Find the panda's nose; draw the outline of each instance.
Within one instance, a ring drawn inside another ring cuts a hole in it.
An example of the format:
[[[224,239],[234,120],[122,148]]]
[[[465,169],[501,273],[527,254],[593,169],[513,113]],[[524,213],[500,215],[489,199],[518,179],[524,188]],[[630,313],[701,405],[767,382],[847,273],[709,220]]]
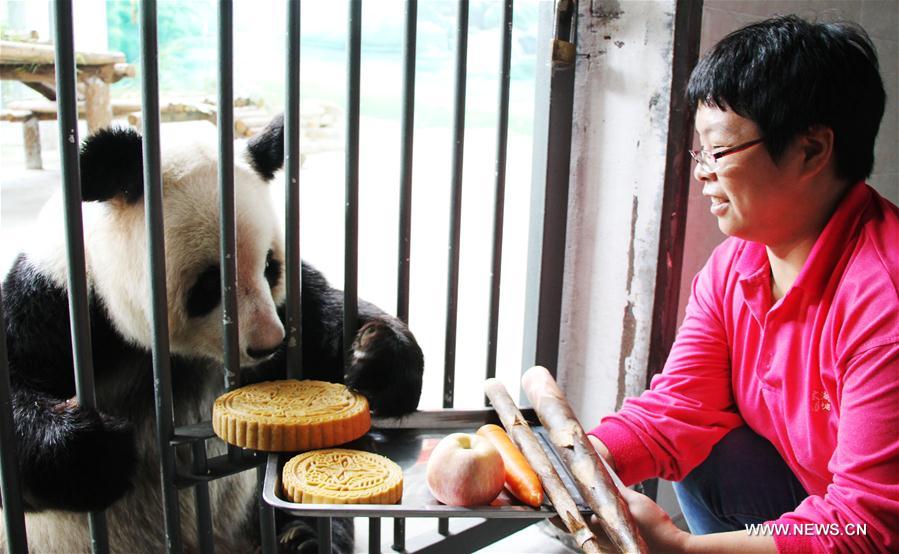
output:
[[[264,349],[247,348],[247,353],[251,358],[258,359],[262,359],[267,357],[273,354],[278,350],[278,346],[274,346],[276,347]]]

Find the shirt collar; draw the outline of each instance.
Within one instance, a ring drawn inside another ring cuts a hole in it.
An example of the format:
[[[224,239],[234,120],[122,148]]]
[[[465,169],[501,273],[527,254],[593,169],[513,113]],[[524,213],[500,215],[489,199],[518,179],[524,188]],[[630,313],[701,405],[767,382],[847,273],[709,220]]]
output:
[[[812,291],[820,288],[823,280],[834,271],[839,260],[845,253],[848,246],[854,241],[858,225],[865,208],[872,198],[872,189],[861,180],[849,189],[817,239],[792,288]],[[741,275],[740,281],[748,284],[768,275],[770,265],[767,256],[765,245],[757,242],[746,241],[742,252],[735,266],[736,271]]]

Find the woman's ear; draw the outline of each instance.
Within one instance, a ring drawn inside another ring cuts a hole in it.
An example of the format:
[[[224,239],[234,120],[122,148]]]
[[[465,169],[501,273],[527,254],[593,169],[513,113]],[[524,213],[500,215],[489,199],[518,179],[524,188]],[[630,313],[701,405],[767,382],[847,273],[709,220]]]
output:
[[[802,173],[809,176],[814,176],[818,174],[833,162],[834,133],[831,128],[817,123],[799,135],[798,143],[802,156]]]

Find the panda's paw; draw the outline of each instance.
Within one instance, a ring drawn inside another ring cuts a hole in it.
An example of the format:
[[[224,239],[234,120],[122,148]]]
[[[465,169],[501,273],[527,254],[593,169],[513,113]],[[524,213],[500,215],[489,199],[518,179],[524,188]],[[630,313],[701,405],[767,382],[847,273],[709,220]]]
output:
[[[130,489],[136,462],[136,450],[133,429],[128,422],[78,405],[73,399],[52,406],[54,426],[41,429],[43,436],[29,445],[38,448],[40,452],[28,452],[24,458],[23,477],[25,484],[25,501],[34,509],[52,508],[74,511],[91,511],[104,509],[120,498]]]
[[[423,354],[413,335],[405,325],[397,319],[386,316],[371,319],[361,327],[354,340],[350,366],[345,377],[345,383],[367,397],[371,407],[378,415],[387,416],[405,415],[417,409],[422,387]]]
[[[277,551],[282,554],[315,554],[319,552],[319,538],[315,519],[305,517],[290,520],[279,529]],[[332,553],[337,554],[352,553],[354,544],[353,520],[348,518],[332,518]]]

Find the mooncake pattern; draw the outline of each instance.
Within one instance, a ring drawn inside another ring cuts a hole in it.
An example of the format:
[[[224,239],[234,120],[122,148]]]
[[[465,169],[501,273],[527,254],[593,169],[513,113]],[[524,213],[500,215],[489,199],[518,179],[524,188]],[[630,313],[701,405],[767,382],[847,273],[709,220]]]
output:
[[[388,458],[368,452],[345,449],[324,449],[304,453],[291,458],[285,465],[282,472],[282,480],[284,493],[288,500],[299,503],[324,504],[396,504],[402,497],[403,474],[400,467]]]
[[[354,440],[367,432],[371,424],[368,402],[363,396],[349,390],[345,385],[311,380],[281,380],[253,384],[225,393],[214,402],[212,421],[214,432],[226,442],[244,448],[275,452],[301,451],[338,445]]]

